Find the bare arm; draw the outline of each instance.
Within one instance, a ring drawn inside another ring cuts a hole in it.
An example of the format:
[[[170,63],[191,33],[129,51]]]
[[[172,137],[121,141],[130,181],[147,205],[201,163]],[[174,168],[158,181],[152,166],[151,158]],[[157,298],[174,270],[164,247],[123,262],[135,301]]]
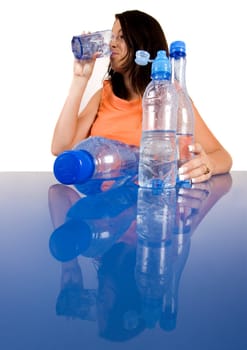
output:
[[[212,175],[221,174],[229,172],[232,166],[232,159],[230,155],[213,134],[208,127],[200,115],[198,111],[194,105],[193,105],[195,117],[195,144],[191,146],[191,150],[195,155],[195,157],[184,165],[179,171],[183,179],[191,178],[193,182],[201,182],[209,179]]]
[[[74,73],[69,92],[57,122],[54,130],[51,148],[51,152],[56,155],[67,149],[71,149],[75,143],[87,136],[91,126],[96,117],[101,95],[101,90],[97,91],[90,100],[82,112],[79,114],[81,102],[89,80],[92,74],[97,55],[91,61],[75,61],[74,66]]]

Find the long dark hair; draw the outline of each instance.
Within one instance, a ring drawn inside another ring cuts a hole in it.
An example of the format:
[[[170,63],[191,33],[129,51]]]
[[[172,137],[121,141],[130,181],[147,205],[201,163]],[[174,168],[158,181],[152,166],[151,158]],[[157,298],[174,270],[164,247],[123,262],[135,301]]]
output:
[[[164,50],[168,53],[168,43],[162,28],[156,19],[146,13],[136,10],[130,10],[115,15],[115,19],[119,20],[122,30],[124,39],[128,48],[128,51],[125,62],[122,67],[123,70],[129,73],[130,81],[134,91],[142,96],[147,85],[150,81],[151,68],[149,63],[147,66],[140,66],[135,63],[135,54],[137,50],[145,50],[149,52],[151,58],[155,58],[158,50]],[[111,81],[114,94],[120,98],[127,99],[129,96],[128,90],[124,84],[122,73],[114,72],[109,64],[108,70],[108,74]]]

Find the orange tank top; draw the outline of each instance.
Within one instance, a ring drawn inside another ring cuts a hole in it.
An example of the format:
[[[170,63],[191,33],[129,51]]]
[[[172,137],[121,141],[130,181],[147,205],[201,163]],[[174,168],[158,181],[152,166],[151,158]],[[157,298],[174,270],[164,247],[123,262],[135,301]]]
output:
[[[105,80],[103,84],[102,94],[97,116],[92,126],[90,133],[91,136],[100,136],[120,141],[132,145],[140,146],[140,142],[142,130],[142,100],[141,98],[130,101],[127,101],[117,97],[113,93],[110,81]]]

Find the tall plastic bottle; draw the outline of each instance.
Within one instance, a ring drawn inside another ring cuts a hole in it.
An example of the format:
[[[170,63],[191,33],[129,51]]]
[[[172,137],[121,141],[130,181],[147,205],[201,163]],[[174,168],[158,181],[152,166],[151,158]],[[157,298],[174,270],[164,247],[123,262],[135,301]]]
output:
[[[74,184],[80,184],[84,183],[90,179],[100,179],[113,180],[127,177],[131,177],[137,174],[138,170],[139,156],[139,147],[128,145],[119,141],[109,139],[101,137],[89,137],[76,145],[74,149],[62,152],[55,160],[53,168],[54,175],[59,182],[69,185]]]
[[[193,144],[194,140],[194,114],[191,100],[189,96],[187,91],[186,80],[186,44],[182,41],[173,41],[170,46],[170,58],[172,70],[172,75],[171,79],[177,88],[178,98],[177,128],[178,156],[178,168],[193,157],[193,154],[189,150],[189,145]]]
[[[177,97],[176,90],[170,79],[171,75],[171,68],[170,61],[167,56],[165,51],[162,50],[157,52],[156,58],[152,61],[151,74],[151,81],[146,88],[143,97],[143,110],[142,133],[140,148],[140,155],[138,175],[138,179],[140,187],[155,188],[170,188],[176,185],[177,170],[176,143],[177,111]],[[149,54],[139,50],[136,54],[136,63],[143,65],[149,61]]]
[[[99,57],[110,56],[110,42],[112,35],[112,30],[104,30],[102,31],[98,31],[93,33],[76,36],[73,36],[71,43],[71,47],[75,58],[79,60],[86,60],[91,59],[95,52],[99,52]]]

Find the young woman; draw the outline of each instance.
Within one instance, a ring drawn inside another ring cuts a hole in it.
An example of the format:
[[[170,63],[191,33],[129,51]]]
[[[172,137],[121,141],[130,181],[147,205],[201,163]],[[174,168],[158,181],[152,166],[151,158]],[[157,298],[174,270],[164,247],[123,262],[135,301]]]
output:
[[[80,141],[89,136],[100,136],[118,140],[130,144],[139,146],[142,132],[142,97],[145,89],[150,80],[150,66],[137,66],[134,60],[136,51],[141,49],[149,52],[151,57],[155,57],[158,50],[165,50],[168,54],[168,44],[164,33],[159,23],[152,16],[137,10],[131,10],[116,15],[112,30],[111,49],[110,61],[107,78],[103,81],[103,86],[93,95],[84,109],[80,113],[80,105],[89,80],[92,74],[97,54],[90,61],[74,61],[74,72],[69,92],[55,128],[52,143],[52,154],[57,155],[63,151],[71,148]],[[209,179],[212,175],[229,172],[232,165],[232,158],[209,129],[193,104],[195,119],[195,143],[190,147],[190,151],[194,153],[195,157],[180,168],[179,172],[181,179],[192,179],[192,182],[201,182]]]

